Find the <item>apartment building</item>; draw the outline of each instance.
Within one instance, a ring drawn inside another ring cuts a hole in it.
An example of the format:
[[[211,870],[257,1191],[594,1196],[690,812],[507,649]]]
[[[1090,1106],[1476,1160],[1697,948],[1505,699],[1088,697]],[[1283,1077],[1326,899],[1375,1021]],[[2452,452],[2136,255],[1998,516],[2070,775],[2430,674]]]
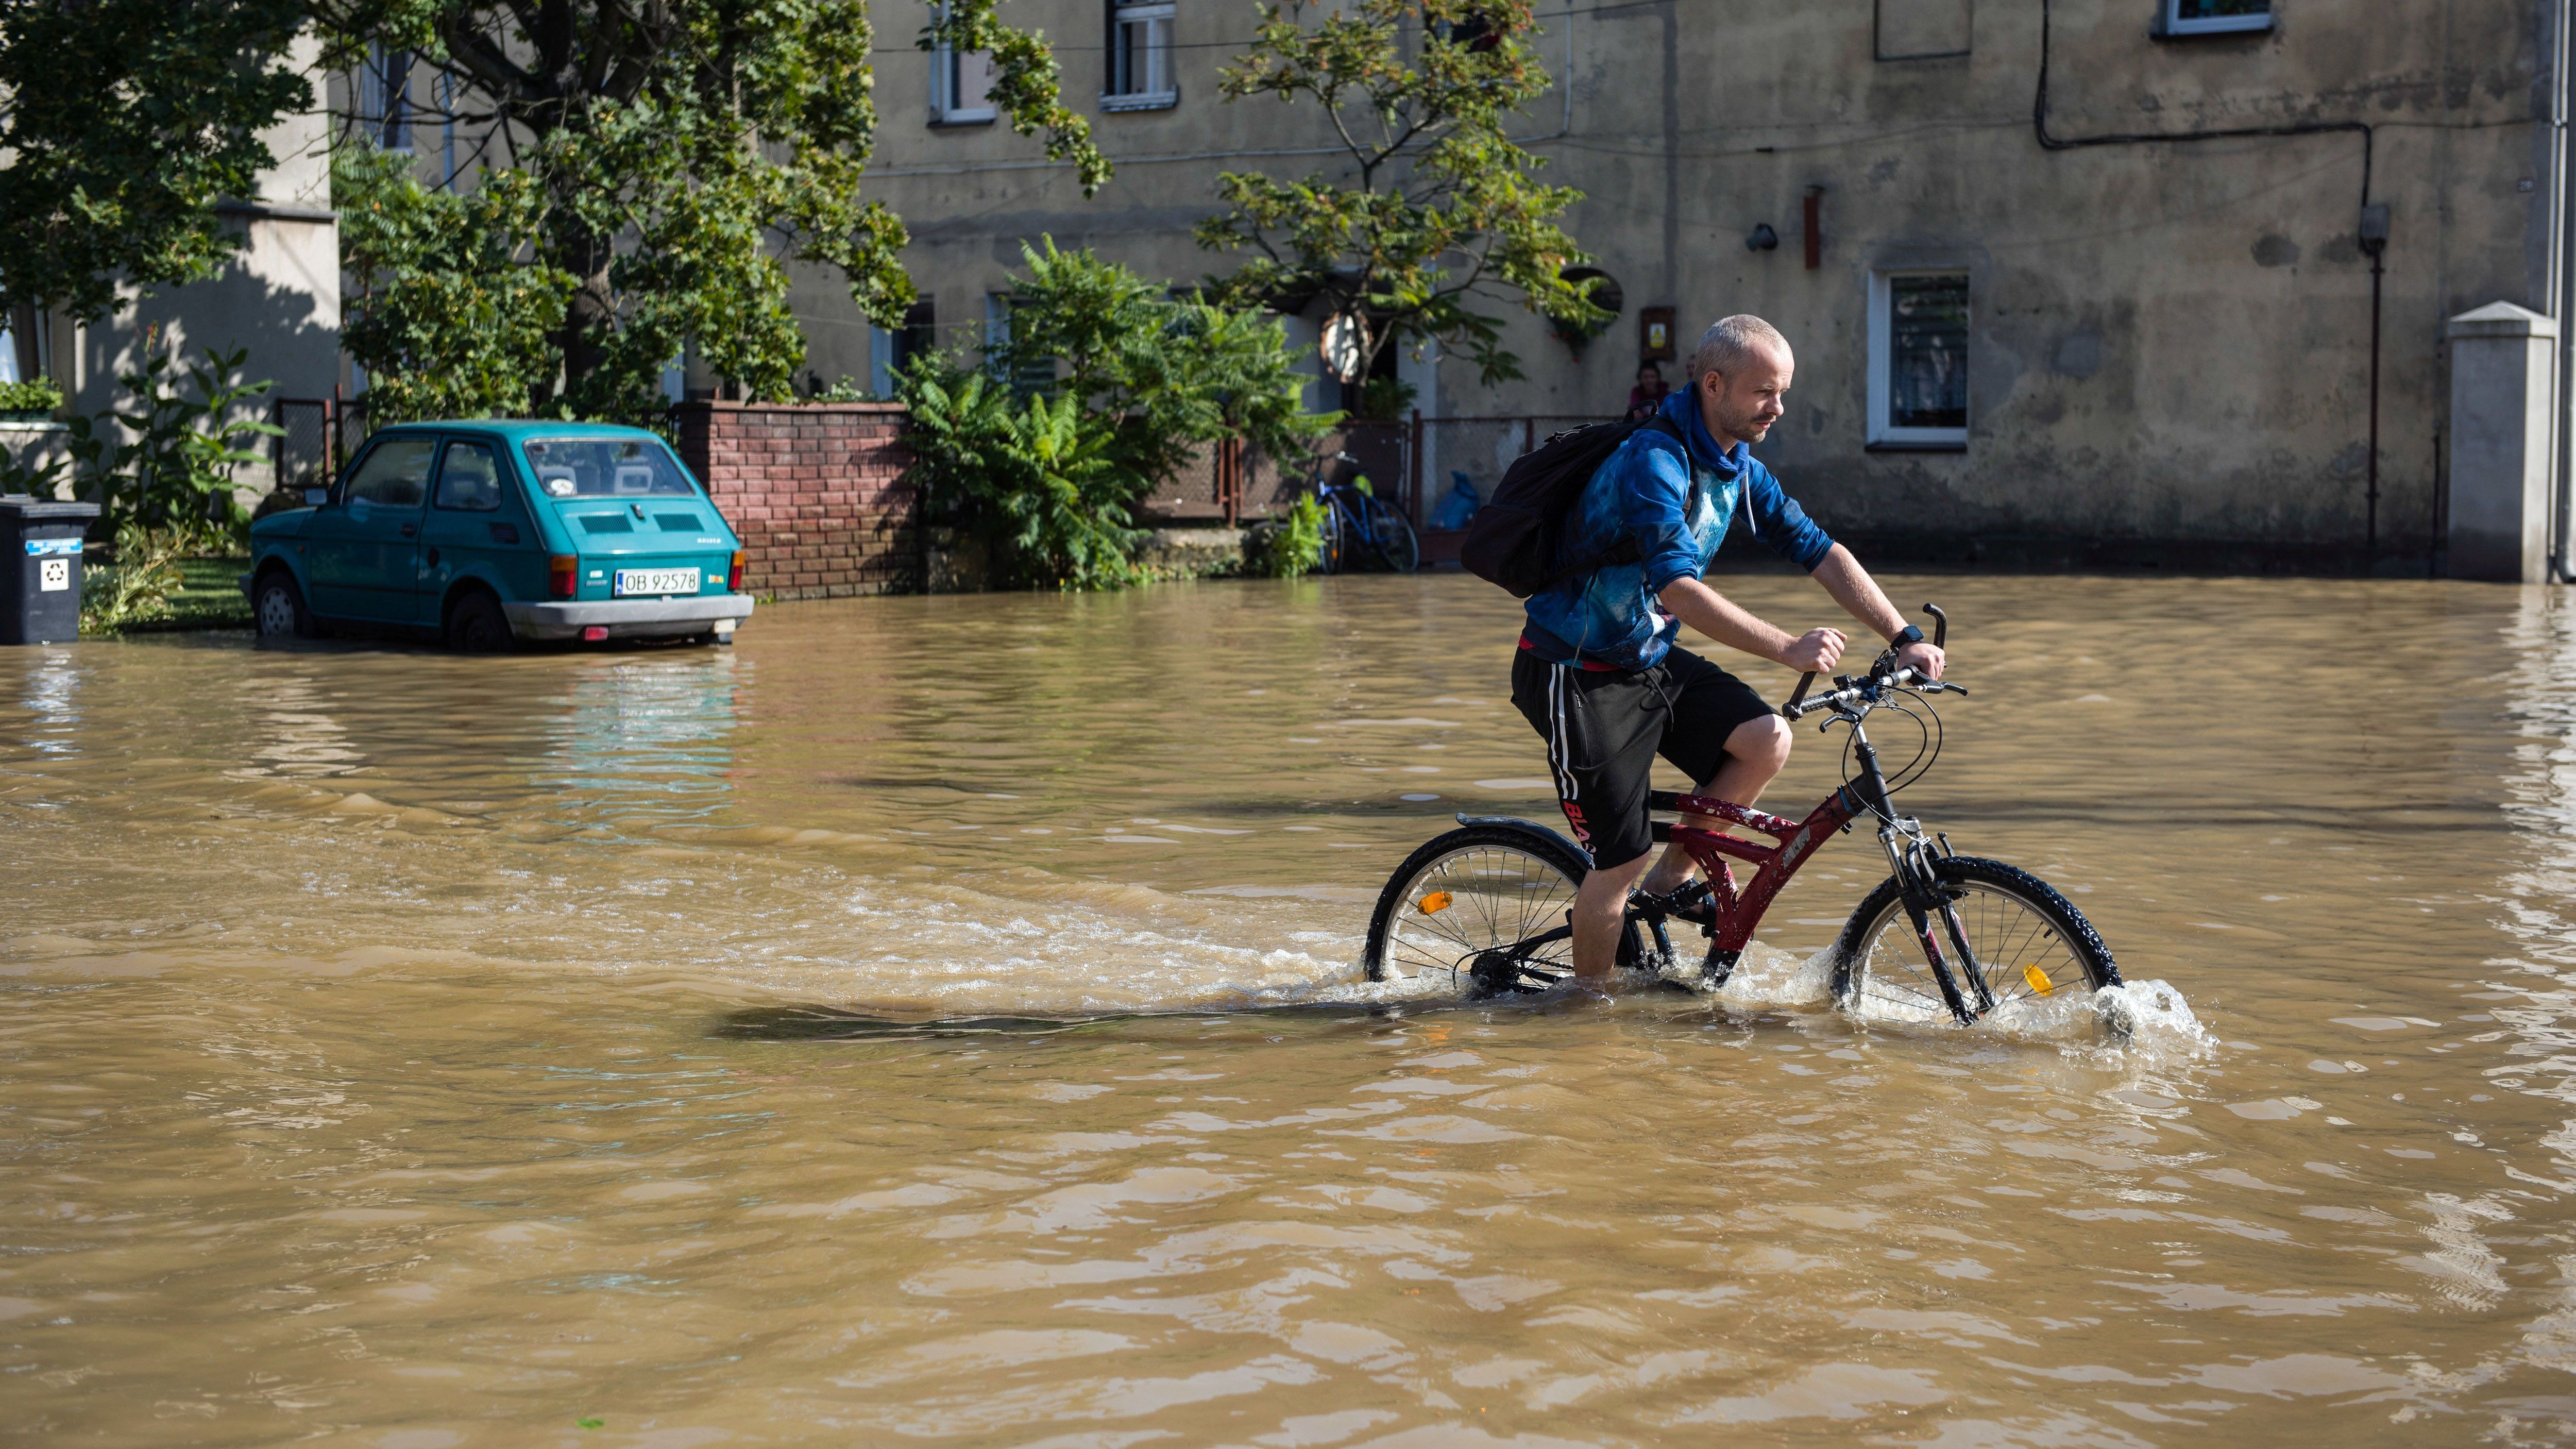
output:
[[[1515,311],[1506,331],[1528,377],[1496,388],[1435,354],[1400,364],[1429,416],[1617,416],[1642,358],[1675,359],[1714,317],[1749,310],[1778,323],[1799,349],[1793,411],[1761,451],[1814,513],[1842,534],[1943,557],[2026,551],[2246,567],[2404,554],[2418,560],[2436,530],[2448,406],[2446,318],[2500,300],[2557,319],[2566,298],[2563,18],[2547,0],[1819,0],[1793,7],[1742,0],[1542,0],[1540,50],[1560,82],[1517,127],[1552,179],[1586,193],[1566,223],[1616,287],[1622,314],[1610,333],[1579,346]],[[816,378],[878,378],[904,346],[1001,325],[1020,246],[1045,234],[1182,283],[1229,265],[1190,240],[1227,168],[1344,175],[1327,122],[1313,106],[1221,99],[1216,78],[1257,20],[1241,0],[1013,0],[1008,18],[1046,31],[1118,174],[1094,200],[992,116],[980,56],[900,53],[901,17],[882,13],[874,189],[912,228],[906,261],[924,294],[910,338],[867,327],[828,277],[804,277],[797,295]],[[1428,478],[1493,474],[1499,445],[1429,461]]]

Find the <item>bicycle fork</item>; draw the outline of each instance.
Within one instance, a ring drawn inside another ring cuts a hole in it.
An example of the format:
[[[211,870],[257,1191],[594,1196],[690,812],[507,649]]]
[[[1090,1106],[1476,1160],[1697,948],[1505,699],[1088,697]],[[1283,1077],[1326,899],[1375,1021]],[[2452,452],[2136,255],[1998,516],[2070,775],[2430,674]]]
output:
[[[1908,922],[1946,1006],[1961,1024],[1972,1024],[1997,1005],[1985,978],[1986,973],[1967,940],[1954,900],[1941,888],[1935,868],[1936,852],[1915,818],[1896,816],[1874,749],[1855,722],[1854,754],[1861,766],[1860,781],[1865,801],[1879,820],[1878,837],[1890,861]],[[1945,935],[1956,958],[1956,966],[1941,942]]]

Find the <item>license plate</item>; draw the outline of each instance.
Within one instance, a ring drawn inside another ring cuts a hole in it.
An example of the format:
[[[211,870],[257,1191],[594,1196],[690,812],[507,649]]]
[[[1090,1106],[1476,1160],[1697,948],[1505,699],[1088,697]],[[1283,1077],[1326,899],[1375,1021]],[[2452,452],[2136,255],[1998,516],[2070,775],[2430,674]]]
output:
[[[697,568],[678,569],[629,569],[616,571],[613,590],[616,596],[695,594],[700,590],[702,572]]]

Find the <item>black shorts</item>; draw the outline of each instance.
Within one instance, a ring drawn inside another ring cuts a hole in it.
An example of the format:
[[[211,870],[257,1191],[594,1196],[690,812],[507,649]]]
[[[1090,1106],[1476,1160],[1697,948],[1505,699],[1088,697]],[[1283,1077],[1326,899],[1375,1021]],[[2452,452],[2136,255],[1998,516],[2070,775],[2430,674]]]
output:
[[[1743,723],[1773,714],[1772,707],[1746,683],[1687,651],[1674,647],[1659,664],[1641,671],[1601,671],[1547,663],[1525,648],[1517,652],[1512,675],[1512,702],[1546,741],[1552,775],[1573,834],[1600,869],[1627,864],[1652,847],[1648,801],[1653,758],[1659,754],[1683,772],[1694,786],[1708,782],[1725,758],[1724,742]]]

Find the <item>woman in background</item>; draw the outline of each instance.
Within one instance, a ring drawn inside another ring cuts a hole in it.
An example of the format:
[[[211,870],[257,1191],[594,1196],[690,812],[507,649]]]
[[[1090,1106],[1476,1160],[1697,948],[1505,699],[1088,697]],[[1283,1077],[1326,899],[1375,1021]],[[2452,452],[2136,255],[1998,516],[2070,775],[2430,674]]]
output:
[[[1657,362],[1650,360],[1643,363],[1639,368],[1624,417],[1628,422],[1642,422],[1654,416],[1669,390]]]

